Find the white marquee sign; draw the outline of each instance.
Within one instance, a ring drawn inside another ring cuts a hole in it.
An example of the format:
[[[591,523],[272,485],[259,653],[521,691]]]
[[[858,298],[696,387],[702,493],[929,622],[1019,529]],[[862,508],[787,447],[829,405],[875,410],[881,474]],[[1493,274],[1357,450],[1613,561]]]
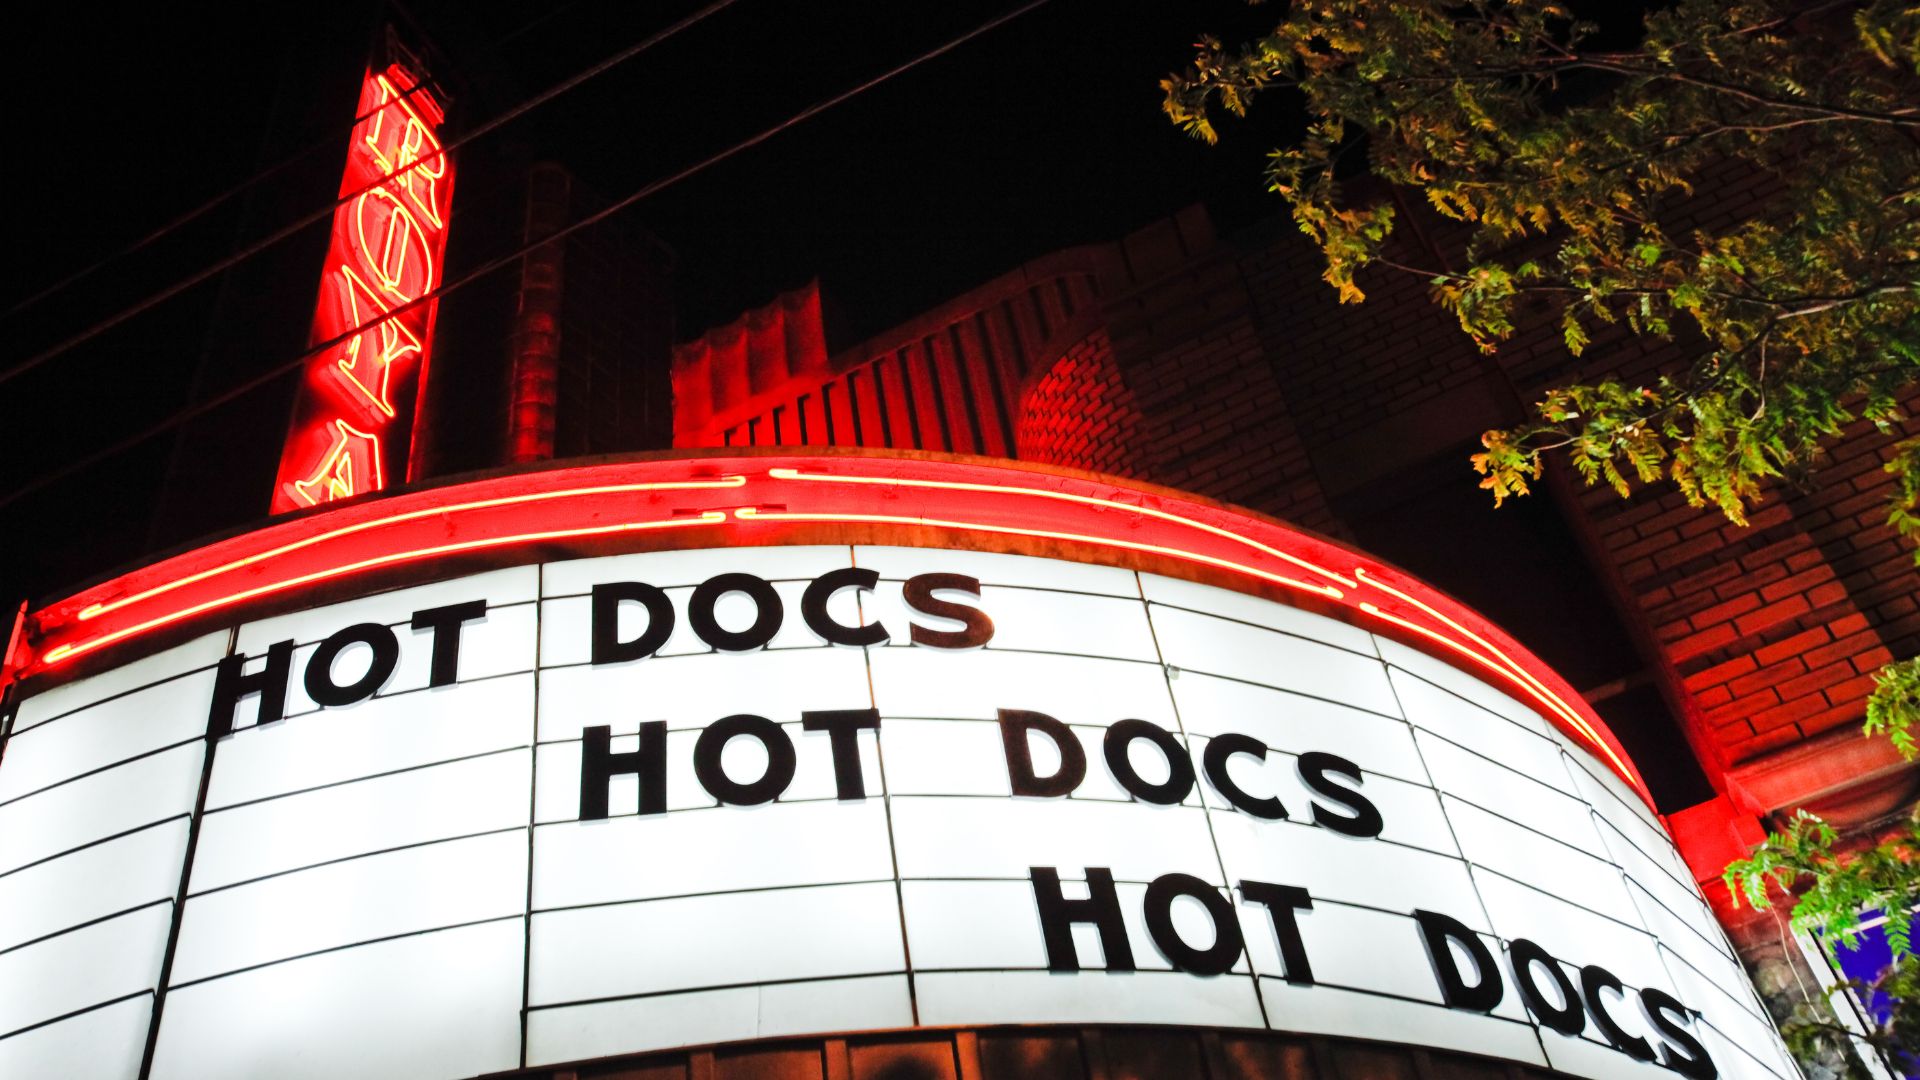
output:
[[[642,553],[495,571],[244,624],[26,699],[0,762],[0,1075],[177,1078],[459,1076],[680,1046],[807,1033],[999,1023],[1169,1023],[1327,1033],[1470,1051],[1586,1076],[1793,1077],[1796,1071],[1661,825],[1622,783],[1528,708],[1452,666],[1344,623],[1234,592],[1107,567],[1027,557],[912,548],[819,546]]]

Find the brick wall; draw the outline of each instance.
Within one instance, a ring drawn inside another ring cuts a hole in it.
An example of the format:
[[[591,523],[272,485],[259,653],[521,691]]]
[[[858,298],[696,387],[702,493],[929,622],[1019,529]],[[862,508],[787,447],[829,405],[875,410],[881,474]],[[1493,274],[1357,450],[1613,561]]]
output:
[[[1236,253],[1223,244],[1109,302],[1107,312],[1117,365],[1143,416],[1125,474],[1187,490],[1270,514],[1301,526],[1338,535],[1345,531],[1331,512],[1298,429],[1298,407],[1276,379],[1276,366],[1286,360],[1264,341],[1254,318],[1252,298]]]
[[[1145,420],[1133,392],[1123,378],[1108,335],[1103,328],[1069,347],[1026,389],[1017,432],[1018,459],[1117,474],[1126,473],[1139,455]]]

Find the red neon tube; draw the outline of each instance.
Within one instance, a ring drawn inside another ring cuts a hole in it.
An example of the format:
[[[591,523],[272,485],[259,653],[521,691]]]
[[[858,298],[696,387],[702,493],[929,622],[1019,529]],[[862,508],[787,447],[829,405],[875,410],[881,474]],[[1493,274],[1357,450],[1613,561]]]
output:
[[[9,678],[56,672],[70,661],[258,611],[264,605],[292,606],[300,593],[378,570],[417,564],[428,581],[435,561],[480,550],[527,562],[550,556],[554,542],[661,533],[687,534],[686,547],[775,543],[793,524],[913,533],[900,542],[925,544],[926,532],[1007,538],[1110,563],[1117,554],[1261,583],[1316,611],[1339,617],[1466,667],[1505,687],[1606,762],[1645,798],[1645,787],[1617,740],[1579,694],[1541,661],[1478,614],[1403,572],[1321,537],[1192,496],[1007,462],[910,456],[775,453],[661,458],[525,472],[355,502],[286,520],[145,566],[30,614]]]

